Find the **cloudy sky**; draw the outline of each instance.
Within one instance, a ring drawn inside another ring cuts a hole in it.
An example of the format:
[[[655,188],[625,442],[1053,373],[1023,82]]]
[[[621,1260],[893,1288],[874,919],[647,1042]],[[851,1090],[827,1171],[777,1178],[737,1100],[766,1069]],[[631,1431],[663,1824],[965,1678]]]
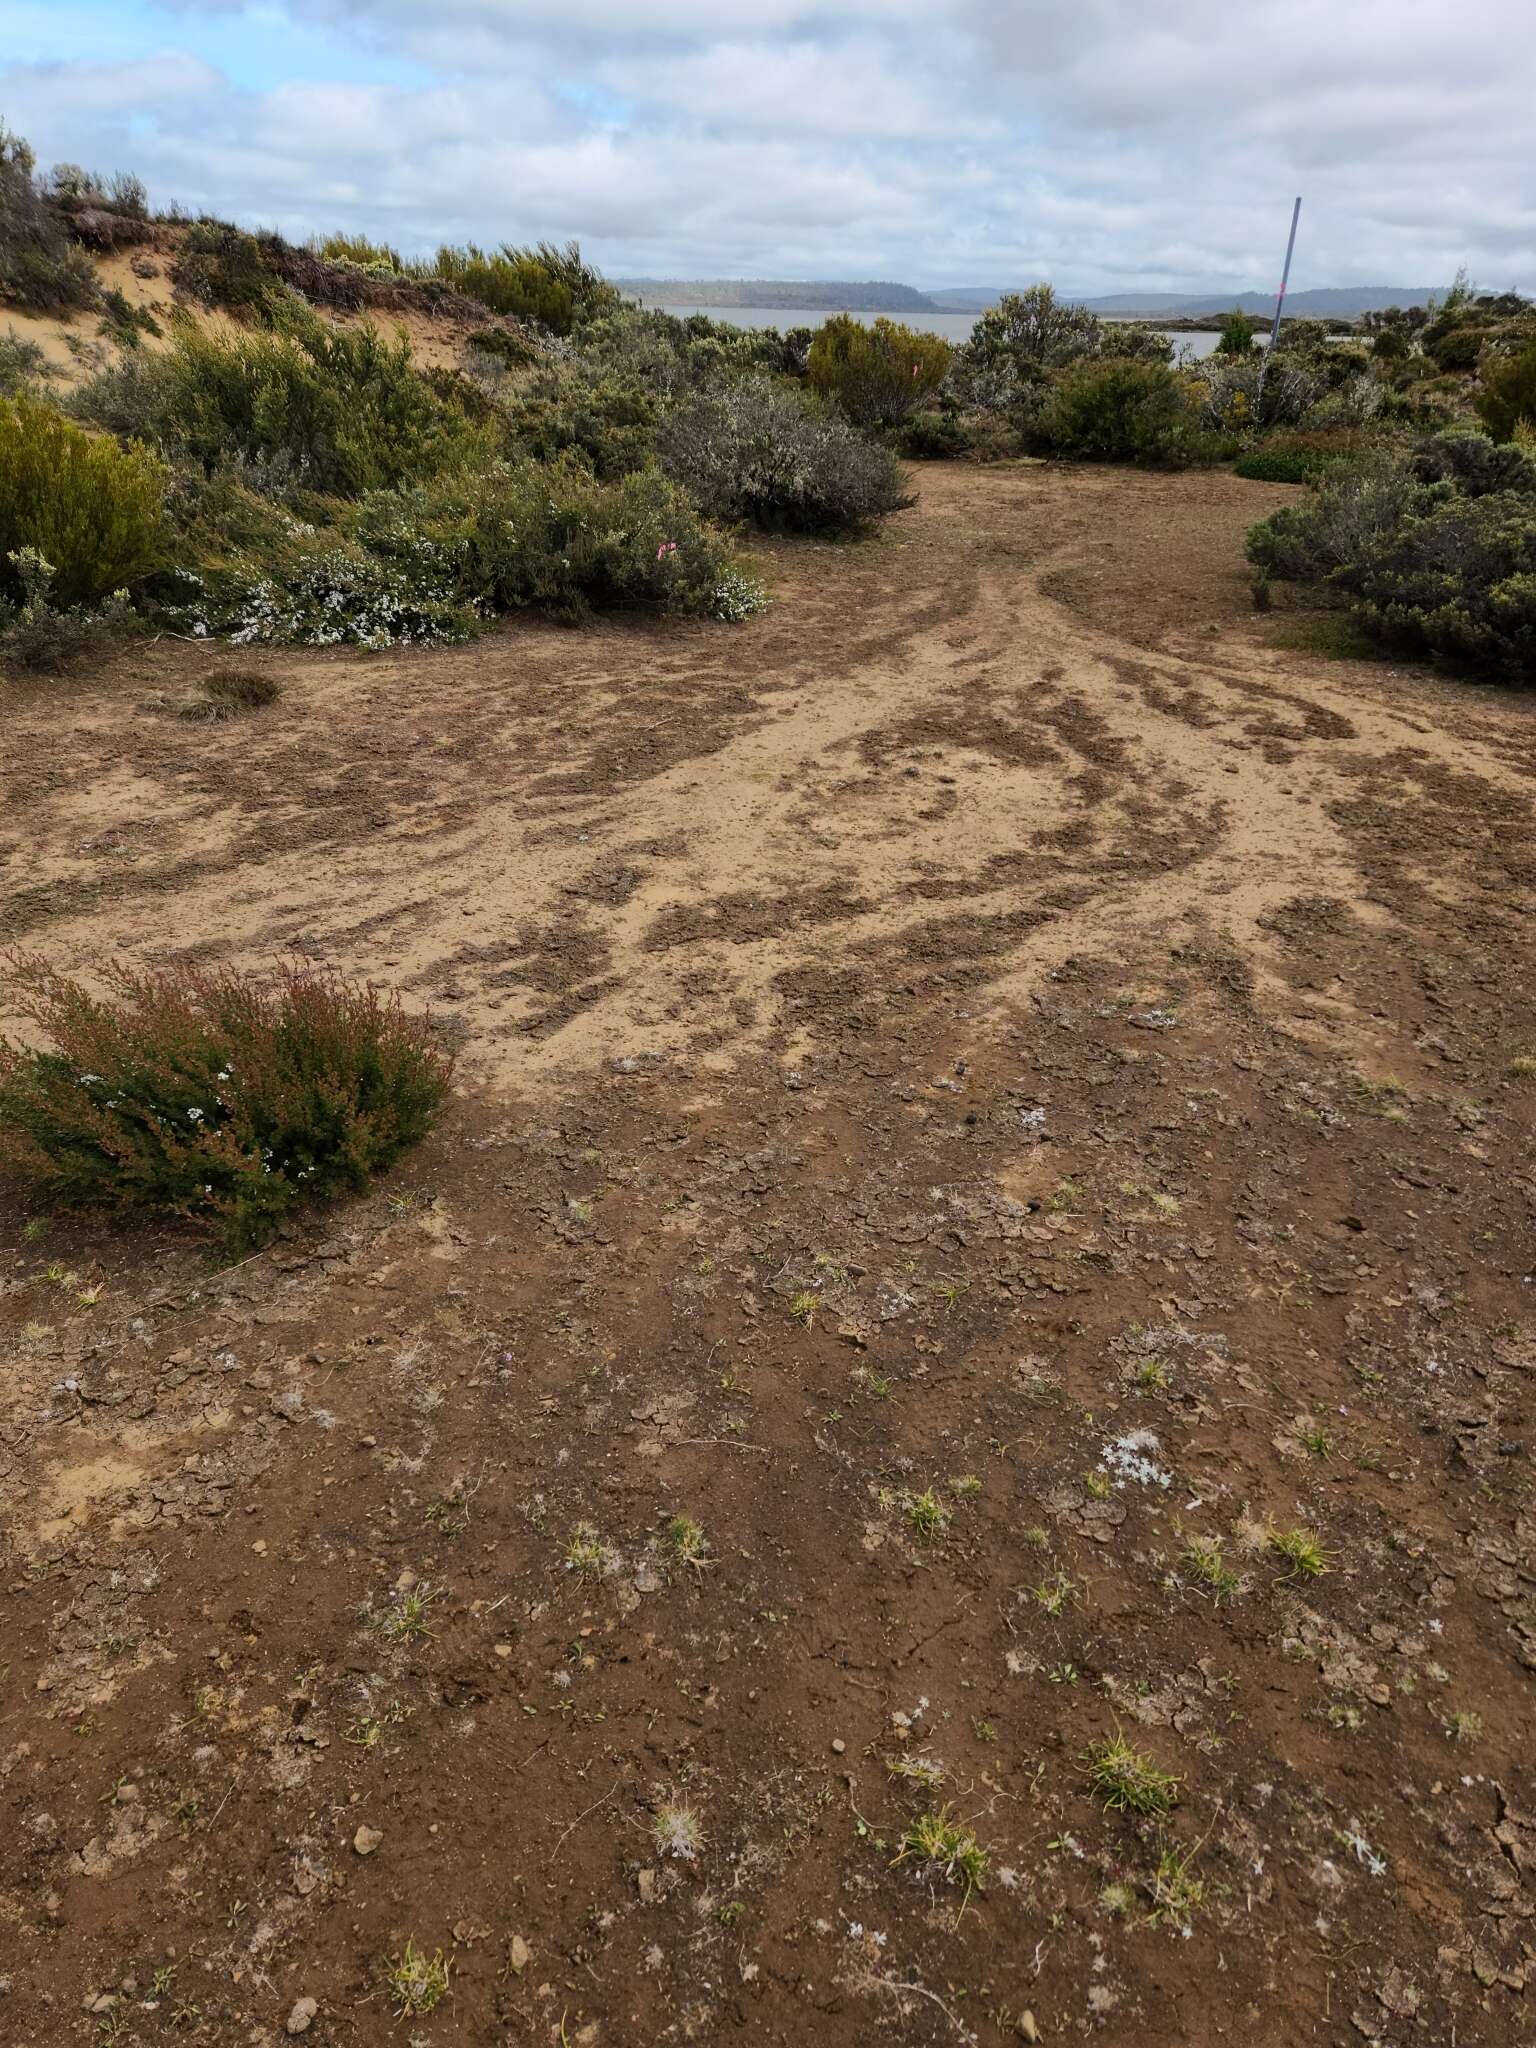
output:
[[[1294,284],[1440,284],[1465,262],[1482,286],[1536,288],[1536,0],[652,0],[0,0],[0,117],[33,140],[40,158],[138,170],[156,198],[302,237],[342,224],[420,251],[444,239],[577,239],[613,274],[891,278],[922,285],[1019,284],[1043,276],[1074,292],[1274,285],[1292,195],[1306,197]]]

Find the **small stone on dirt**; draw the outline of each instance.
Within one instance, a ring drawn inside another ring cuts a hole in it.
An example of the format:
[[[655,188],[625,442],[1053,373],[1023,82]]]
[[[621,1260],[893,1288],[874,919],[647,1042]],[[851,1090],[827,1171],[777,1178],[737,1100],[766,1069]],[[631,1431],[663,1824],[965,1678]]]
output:
[[[353,1838],[353,1848],[358,1855],[366,1857],[374,1852],[383,1840],[383,1831],[364,1824],[358,1827]]]
[[[295,2002],[286,2022],[286,2032],[291,2036],[301,2035],[309,2030],[318,2012],[318,2001],[312,1997],[304,1997]]]

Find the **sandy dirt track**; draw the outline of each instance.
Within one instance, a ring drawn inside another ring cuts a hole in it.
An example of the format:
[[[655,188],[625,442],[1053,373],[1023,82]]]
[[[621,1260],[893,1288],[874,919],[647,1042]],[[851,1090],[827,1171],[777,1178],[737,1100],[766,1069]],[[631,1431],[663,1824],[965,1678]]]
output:
[[[1533,708],[1521,698],[1425,673],[1294,653],[1247,601],[1242,529],[1289,493],[1222,475],[1163,477],[1024,464],[917,469],[918,503],[864,546],[761,545],[775,608],[744,628],[516,623],[465,650],[315,657],[139,645],[101,676],[15,691],[0,762],[0,938],[87,973],[107,952],[259,962],[292,945],[393,984],[440,1016],[461,1052],[451,1117],[377,1192],[218,1275],[185,1238],[32,1213],[21,1188],[0,1189],[0,1484],[9,1638],[0,1685],[0,2038],[277,2043],[301,1998],[322,2043],[1044,2041],[1510,2043],[1530,2032],[1536,1806],[1526,1726],[1536,1643],[1532,1109]],[[1178,1781],[1164,1815],[1104,1811],[1084,1756],[1118,1731]],[[238,659],[280,677],[277,705],[219,726],[175,715],[202,674]],[[974,1832],[988,1867],[970,1899],[902,1838],[939,1809]],[[390,1969],[410,1940],[450,1966],[443,2002],[395,2022]],[[1300,1529],[1319,1546],[1309,1577],[1275,1543]]]

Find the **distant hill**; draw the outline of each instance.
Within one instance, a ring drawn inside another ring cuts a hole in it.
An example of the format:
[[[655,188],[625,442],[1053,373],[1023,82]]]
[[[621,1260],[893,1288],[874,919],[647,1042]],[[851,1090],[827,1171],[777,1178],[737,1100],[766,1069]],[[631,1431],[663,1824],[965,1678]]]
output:
[[[925,293],[895,282],[830,280],[795,281],[752,279],[681,279],[617,278],[612,281],[647,304],[729,308],[758,307],[768,310],[899,312],[932,312],[937,303]]]
[[[1178,318],[1223,313],[1236,307],[1249,313],[1272,314],[1274,293],[1214,289],[1195,294],[1130,292],[1088,299],[1082,303],[1103,316],[1165,316]],[[1321,287],[1287,294],[1286,313],[1301,316],[1348,318],[1394,306],[1423,305],[1430,297],[1443,297],[1448,286],[1397,286]],[[961,312],[979,312],[996,303],[1004,292],[1018,287],[975,287],[934,290],[928,296],[937,309]]]

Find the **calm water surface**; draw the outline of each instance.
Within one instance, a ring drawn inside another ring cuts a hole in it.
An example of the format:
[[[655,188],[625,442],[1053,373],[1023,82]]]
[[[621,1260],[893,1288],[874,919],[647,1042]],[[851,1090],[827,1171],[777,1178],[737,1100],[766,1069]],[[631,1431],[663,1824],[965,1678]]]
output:
[[[663,310],[682,318],[699,312],[721,322],[752,328],[775,328],[783,331],[796,326],[817,326],[832,316],[828,311],[757,307],[717,307],[679,304],[665,306]],[[888,316],[910,326],[938,334],[955,344],[967,341],[978,316],[968,313],[938,312],[898,312]],[[1193,361],[1211,354],[1219,337],[1215,330],[1195,332],[1169,332],[1168,338]],[[860,311],[853,316],[868,323],[879,315]]]

